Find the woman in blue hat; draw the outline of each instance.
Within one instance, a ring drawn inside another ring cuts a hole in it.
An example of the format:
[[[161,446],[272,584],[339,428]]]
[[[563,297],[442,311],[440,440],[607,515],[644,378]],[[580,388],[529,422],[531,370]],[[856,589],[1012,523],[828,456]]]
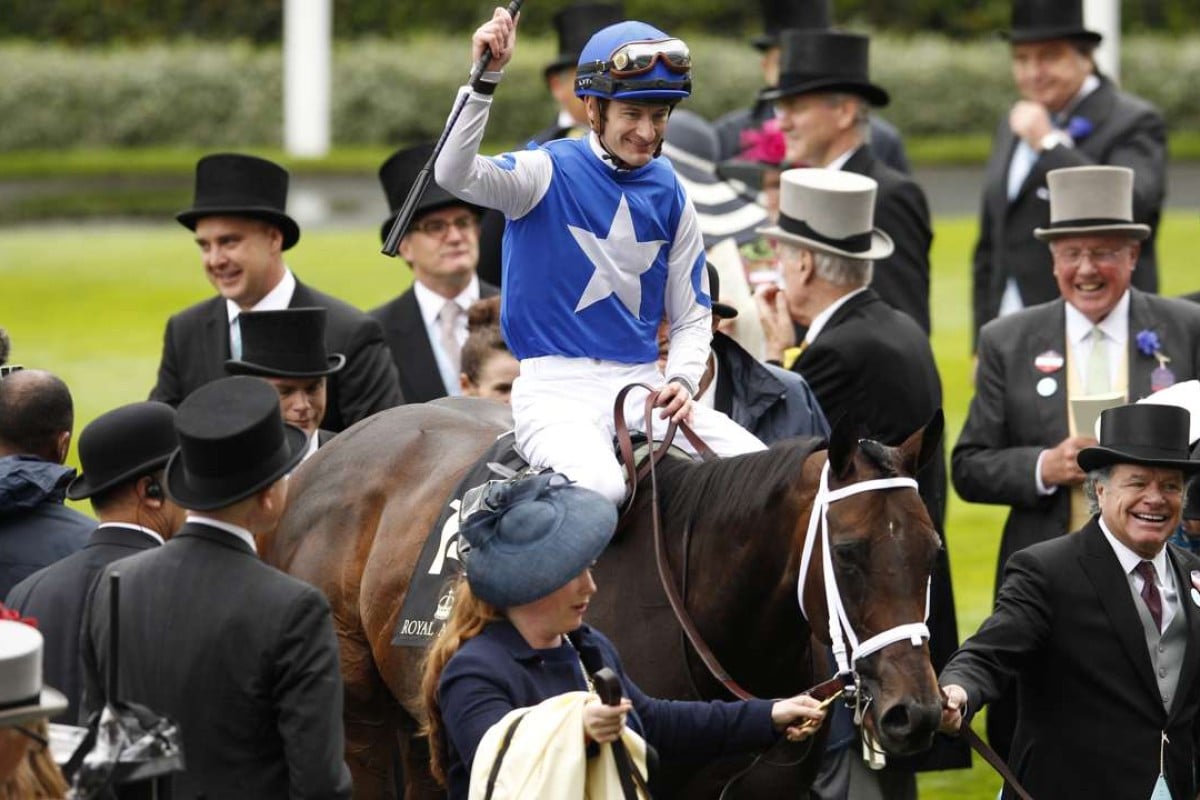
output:
[[[560,474],[544,473],[529,480],[491,484],[484,509],[468,517],[460,531],[460,555],[466,567],[466,579],[459,584],[448,622],[429,650],[421,689],[427,710],[432,773],[448,787],[450,800],[468,797],[472,760],[485,733],[513,709],[536,705],[555,695],[590,689],[591,674],[607,666],[619,676],[623,697],[618,706],[605,706],[594,696],[584,706],[582,735],[599,744],[616,740],[625,725],[642,736],[664,758],[702,759],[771,746],[781,733],[796,741],[810,737],[825,715],[817,700],[804,694],[779,701],[693,702],[666,701],[648,697],[625,674],[615,647],[605,636],[582,622],[595,587],[590,568],[613,535],[618,517],[612,504],[595,492],[573,485]]]

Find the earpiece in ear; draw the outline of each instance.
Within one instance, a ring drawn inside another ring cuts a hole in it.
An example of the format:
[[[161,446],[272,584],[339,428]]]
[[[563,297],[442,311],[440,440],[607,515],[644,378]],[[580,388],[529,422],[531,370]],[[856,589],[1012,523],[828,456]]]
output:
[[[146,497],[151,499],[160,500],[163,498],[163,490],[160,484],[156,478],[150,477],[146,486]]]

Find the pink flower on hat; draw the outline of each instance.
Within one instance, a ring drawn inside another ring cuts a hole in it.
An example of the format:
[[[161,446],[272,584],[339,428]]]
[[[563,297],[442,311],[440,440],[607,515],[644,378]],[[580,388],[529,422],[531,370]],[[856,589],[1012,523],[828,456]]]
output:
[[[778,119],[773,118],[765,121],[760,128],[743,130],[740,135],[740,145],[743,151],[738,155],[740,159],[775,165],[781,164],[786,159],[786,140],[781,130]]]
[[[20,613],[13,609],[8,608],[2,603],[0,603],[0,620],[17,622],[28,625],[36,629],[38,625],[37,619],[30,617],[23,617]]]

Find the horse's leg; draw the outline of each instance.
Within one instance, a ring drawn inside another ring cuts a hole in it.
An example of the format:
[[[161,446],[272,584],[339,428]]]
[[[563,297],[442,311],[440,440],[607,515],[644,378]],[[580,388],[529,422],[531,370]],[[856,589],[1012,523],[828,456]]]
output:
[[[400,711],[401,721],[399,735],[400,752],[405,778],[405,789],[404,800],[440,800],[445,797],[445,790],[438,786],[429,769],[430,755],[427,738],[418,735],[419,725],[407,712]]]

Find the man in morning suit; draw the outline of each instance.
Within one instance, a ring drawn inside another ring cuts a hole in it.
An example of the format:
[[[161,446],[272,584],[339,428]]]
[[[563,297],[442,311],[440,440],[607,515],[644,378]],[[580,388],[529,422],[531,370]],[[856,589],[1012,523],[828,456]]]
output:
[[[932,236],[928,206],[923,191],[913,180],[876,159],[867,144],[869,106],[885,106],[890,100],[886,91],[868,80],[868,37],[826,30],[792,30],[783,32],[779,85],[762,93],[764,99],[774,101],[781,128],[787,141],[787,156],[790,163],[867,175],[878,184],[874,222],[894,243],[892,254],[877,261],[871,288],[887,303],[911,316],[927,335],[930,329],[930,277],[929,254]]]
[[[168,495],[188,511],[186,523],[167,544],[109,566],[97,582],[84,616],[81,646],[85,674],[84,712],[94,711],[105,703],[110,613],[109,575],[120,573],[120,700],[146,705],[180,724],[186,768],[175,780],[175,795],[180,798],[349,798],[350,776],[343,760],[343,693],[338,650],[327,600],[318,590],[263,563],[256,554],[254,532],[274,528],[287,500],[285,475],[301,461],[308,441],[302,430],[282,423],[277,394],[267,383],[246,375],[215,380],[192,393],[179,407],[176,424],[180,445],[167,464],[165,486]]]
[[[1025,789],[1037,799],[1196,797],[1195,761],[1200,679],[1200,559],[1175,546],[1165,546],[1179,522],[1185,479],[1200,470],[1200,462],[1188,460],[1189,411],[1173,406],[1138,404],[1107,409],[1101,416],[1100,444],[1078,452],[1078,467],[1086,473],[1098,510],[1077,533],[1027,547],[1009,559],[993,613],[950,661],[939,677],[947,698],[942,730],[956,731],[964,720],[1016,683],[1020,712],[1008,762]],[[1006,786],[1004,798],[1016,796]]]
[[[1157,292],[1158,283],[1154,236],[1166,192],[1166,125],[1160,113],[1145,101],[1120,90],[1097,70],[1092,55],[1102,36],[1083,27],[1082,0],[1013,0],[1011,41],[1013,77],[1021,97],[998,125],[985,175],[978,240],[973,255],[973,309],[976,340],[983,325],[995,317],[1054,299],[1057,295],[1049,255],[1032,236],[1033,229],[1047,225],[1049,209],[1046,175],[1053,169],[1086,165],[1119,165],[1134,171],[1133,220],[1151,227],[1151,236],[1143,244],[1133,285],[1146,292]]]
[[[482,209],[462,201],[431,181],[417,206],[407,231],[400,241],[398,254],[412,267],[413,285],[400,296],[368,312],[380,324],[394,360],[406,403],[417,403],[460,393],[461,349],[468,334],[468,311],[473,302],[498,294],[496,287],[481,281],[475,272],[479,254],[479,220]],[[425,143],[395,152],[380,168],[379,177],[393,214],[381,225],[381,237],[385,238],[413,183],[432,152],[433,143]]]
[[[558,54],[543,70],[546,87],[555,102],[557,114],[553,123],[535,134],[528,144],[535,146],[560,138],[585,136],[590,130],[584,104],[575,94],[574,87],[576,66],[583,48],[594,32],[625,19],[622,3],[578,2],[557,11],[552,19],[558,38]],[[481,280],[500,287],[502,278],[502,240],[505,223],[504,215],[496,209],[484,209],[480,225],[478,274]]]
[[[283,253],[299,241],[300,227],[285,211],[289,173],[268,160],[237,154],[216,154],[203,157],[197,164],[194,206],[176,215],[177,220],[195,233],[205,273],[219,295],[174,314],[167,323],[157,381],[149,397],[176,406],[197,387],[225,376],[224,361],[241,356],[240,312],[321,306],[327,310],[327,349],[346,354],[346,368],[330,381],[326,428],[336,433],[375,413],[403,402],[391,358],[378,325],[353,306],[302,283],[284,263]]]
[[[759,232],[777,243],[784,288],[766,287],[756,294],[770,360],[781,360],[794,342],[794,322],[808,327],[792,368],[805,378],[834,428],[842,417],[862,425],[865,435],[893,447],[927,424],[942,406],[941,384],[928,339],[912,318],[886,304],[871,287],[873,260],[886,258],[894,249],[889,235],[873,225],[876,185],[870,178],[845,171],[822,169],[795,169],[782,174],[779,222]],[[947,552],[943,547],[933,572],[930,600],[931,661],[937,670],[957,647],[957,630]],[[915,797],[915,781],[909,764],[869,774],[852,746],[848,762],[851,797],[878,781],[886,798]],[[944,460],[940,455],[918,474],[919,491],[935,528],[945,541],[944,522],[946,483]],[[968,766],[969,754],[961,744],[941,739],[919,765],[922,769],[944,769]]]
[[[247,312],[240,316],[243,347],[242,358],[226,361],[226,371],[232,375],[250,375],[268,381],[278,393],[281,413],[285,423],[300,428],[309,438],[304,457],[305,461],[334,437],[334,433],[321,427],[326,413],[328,378],[345,367],[346,357],[341,353],[327,354],[325,341],[326,310],[322,308],[293,308],[280,310]]]
[[[29,576],[10,591],[5,603],[22,614],[36,619],[45,640],[43,665],[46,681],[63,692],[70,704],[62,721],[73,724],[78,717],[82,684],[79,640],[85,600],[97,575],[109,563],[161,545],[184,523],[184,511],[163,493],[163,469],[178,443],[175,431],[175,410],[165,404],[151,401],[122,406],[97,417],[83,431],[77,444],[83,471],[68,485],[67,496],[73,500],[89,499],[100,522],[83,549]]]

